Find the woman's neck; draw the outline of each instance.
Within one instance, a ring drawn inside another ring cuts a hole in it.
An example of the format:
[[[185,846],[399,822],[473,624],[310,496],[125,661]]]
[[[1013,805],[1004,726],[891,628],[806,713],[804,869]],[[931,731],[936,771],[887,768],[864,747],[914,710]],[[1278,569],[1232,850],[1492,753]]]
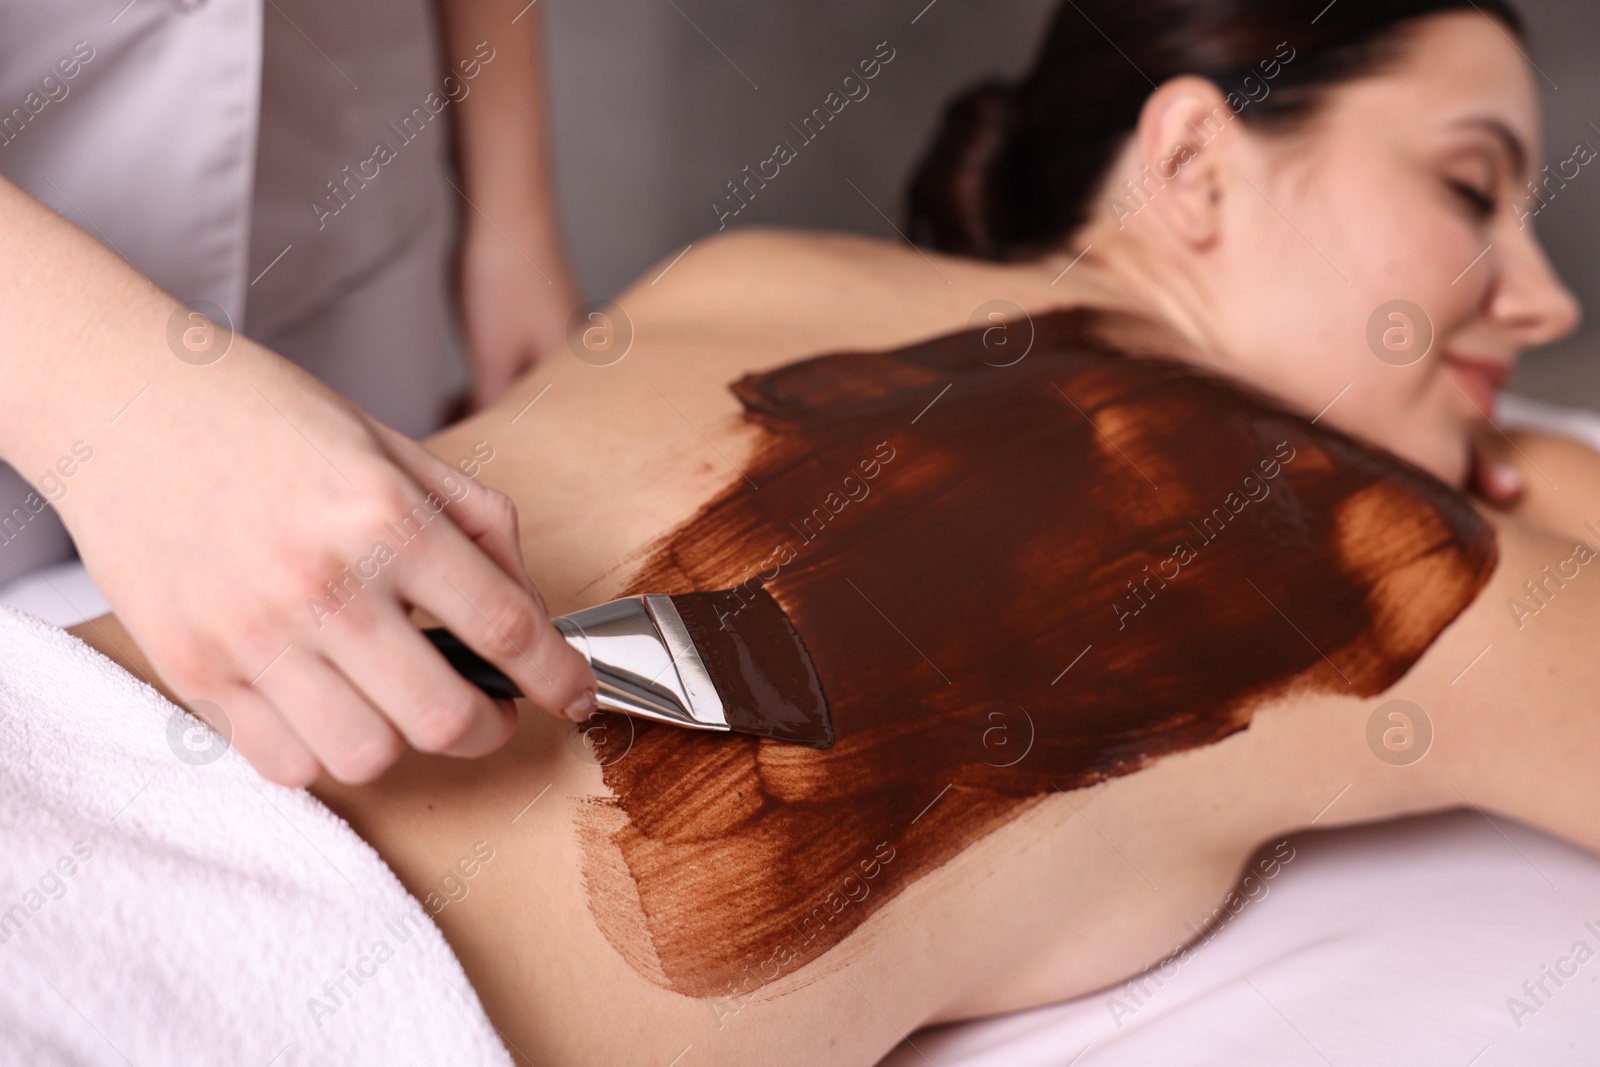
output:
[[[1052,279],[1052,288],[1073,304],[1088,304],[1133,314],[1165,326],[1189,344],[1182,358],[1235,378],[1240,376],[1204,313],[1205,300],[1192,281],[1145,247],[1117,235],[1098,230],[1077,237],[1061,252],[1052,253],[1037,262],[1038,272]]]

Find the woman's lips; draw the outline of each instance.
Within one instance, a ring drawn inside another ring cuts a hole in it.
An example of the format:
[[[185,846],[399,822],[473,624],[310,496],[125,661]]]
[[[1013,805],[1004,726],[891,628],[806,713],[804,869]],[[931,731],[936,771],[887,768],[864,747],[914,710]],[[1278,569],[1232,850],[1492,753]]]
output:
[[[1510,377],[1512,367],[1508,364],[1484,360],[1479,360],[1446,354],[1444,361],[1455,378],[1456,384],[1482,416],[1489,420],[1493,418],[1497,395]]]

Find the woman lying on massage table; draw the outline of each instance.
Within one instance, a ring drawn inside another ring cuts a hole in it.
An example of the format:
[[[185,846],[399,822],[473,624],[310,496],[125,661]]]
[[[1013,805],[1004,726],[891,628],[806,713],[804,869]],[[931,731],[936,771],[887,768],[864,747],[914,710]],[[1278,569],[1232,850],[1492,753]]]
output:
[[[1510,15],[1496,3],[1344,0],[1312,24],[1303,4],[1080,1],[1063,9],[1036,70],[1018,89],[984,88],[956,105],[912,188],[916,234],[948,255],[853,237],[758,233],[700,243],[663,277],[624,293],[610,334],[537,371],[500,406],[438,435],[431,448],[517,501],[528,566],[558,613],[637,591],[727,590],[728,613],[769,594],[791,615],[816,660],[839,738],[829,751],[610,720],[586,733],[530,712],[505,750],[473,762],[412,754],[372,786],[319,782],[314,791],[368,840],[436,917],[509,1045],[532,1063],[681,1063],[870,1064],[918,1026],[1059,1000],[1114,982],[1161,958],[1216,906],[1256,847],[1292,831],[1474,803],[1596,849],[1600,597],[1585,522],[1600,518],[1600,456],[1554,440],[1518,439],[1525,494],[1510,514],[1466,502],[1475,441],[1516,352],[1569,333],[1578,311],[1549,268],[1516,200],[1536,169],[1537,101]],[[362,626],[363,598],[312,591],[333,626]],[[109,619],[81,636],[140,667]],[[426,532],[394,550],[427,553]]]

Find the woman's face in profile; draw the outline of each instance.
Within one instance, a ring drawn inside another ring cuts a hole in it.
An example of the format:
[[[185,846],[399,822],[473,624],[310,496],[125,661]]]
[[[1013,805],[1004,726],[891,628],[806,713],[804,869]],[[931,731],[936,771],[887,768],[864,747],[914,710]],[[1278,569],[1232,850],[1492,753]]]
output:
[[[1333,89],[1317,121],[1287,138],[1248,132],[1236,160],[1255,190],[1240,182],[1220,240],[1201,262],[1202,289],[1218,339],[1250,377],[1312,413],[1329,406],[1324,421],[1388,448],[1454,485],[1463,485],[1469,466],[1469,439],[1493,418],[1493,398],[1522,350],[1561,338],[1575,328],[1580,310],[1549,264],[1533,230],[1532,213],[1541,207],[1528,183],[1541,171],[1538,105],[1532,71],[1503,25],[1471,12],[1427,18],[1408,31],[1403,58],[1380,73]],[[1583,162],[1595,157],[1585,144],[1550,165],[1568,183],[1600,180]],[[1555,199],[1541,223],[1558,218],[1562,205]]]

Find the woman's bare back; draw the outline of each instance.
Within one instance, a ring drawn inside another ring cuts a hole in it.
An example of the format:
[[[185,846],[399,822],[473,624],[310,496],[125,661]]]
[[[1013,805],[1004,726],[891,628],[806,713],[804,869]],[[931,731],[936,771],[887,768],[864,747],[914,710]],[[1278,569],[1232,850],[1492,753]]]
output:
[[[728,950],[726,964],[747,967],[748,979],[674,992],[670,962],[638,950],[650,934],[627,855],[597,846],[617,825],[595,821],[624,762],[639,758],[618,724],[595,750],[555,720],[528,714],[508,749],[472,764],[412,755],[376,785],[354,790],[325,782],[316,791],[372,843],[440,922],[509,1045],[531,1061],[667,1063],[689,1045],[697,1062],[872,1062],[919,1025],[1062,999],[1117,981],[1169,953],[1211,914],[1256,846],[1311,824],[1332,825],[1475,801],[1595,846],[1580,817],[1593,796],[1576,771],[1598,740],[1583,698],[1600,680],[1591,656],[1597,591],[1578,580],[1539,617],[1549,636],[1517,634],[1502,604],[1526,576],[1571,554],[1571,544],[1498,519],[1500,565],[1474,605],[1446,629],[1399,684],[1362,699],[1310,686],[1258,705],[1246,729],[1083,788],[1037,791],[941,865],[918,861],[927,844],[904,832],[954,800],[930,782],[924,808],[862,837],[859,861],[835,891],[787,919],[796,943],[830,920],[853,931],[813,958],[793,949],[753,958]],[[606,600],[629,589],[667,535],[746,479],[763,442],[727,388],[734,379],[825,351],[888,349],[969,326],[975,312],[1013,306],[1039,316],[1067,304],[1107,301],[1106,294],[1048,285],[1052,271],[984,266],[853,239],[756,235],[699,246],[656,282],[640,284],[619,299],[634,335],[625,355],[603,345],[535,372],[505,403],[436,437],[433,450],[517,500],[528,566],[556,613]],[[678,897],[685,927],[733,937],[769,899],[716,891],[716,833],[679,855],[696,875]],[[1435,734],[1431,753],[1409,767],[1381,760],[1368,745],[1368,721],[1381,703],[1403,697],[1424,708]],[[673,765],[664,761],[642,785],[667,794],[690,828],[717,825],[708,810],[730,798],[674,789]],[[1507,696],[1554,672],[1541,721],[1531,725],[1506,715]],[[1002,763],[1024,728],[1014,719],[973,762]],[[1492,650],[1462,678],[1456,676],[1487,644]],[[804,868],[801,834],[790,859]]]

